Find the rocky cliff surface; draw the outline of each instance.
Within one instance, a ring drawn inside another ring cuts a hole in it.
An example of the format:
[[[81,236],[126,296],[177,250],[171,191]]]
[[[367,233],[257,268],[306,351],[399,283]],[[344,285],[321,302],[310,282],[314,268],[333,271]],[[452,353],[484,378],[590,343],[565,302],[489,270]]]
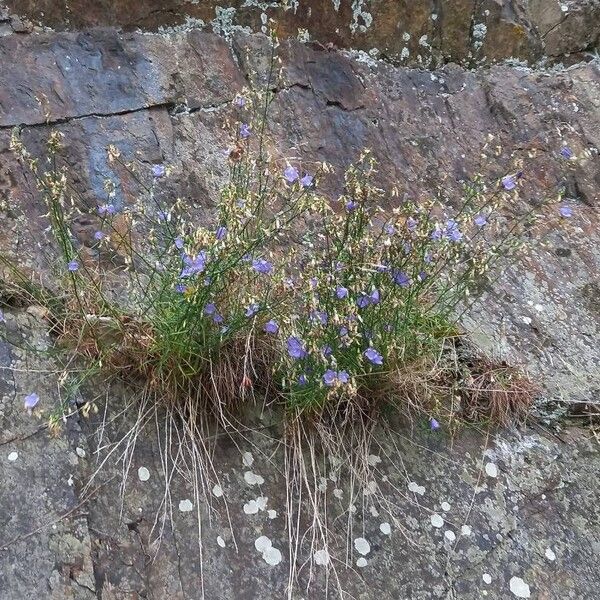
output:
[[[31,179],[7,150],[11,128],[22,125],[26,146],[40,155],[51,126],[65,133],[66,157],[81,204],[94,207],[104,196],[104,179],[112,179],[121,205],[131,202],[138,190],[133,182],[108,164],[104,149],[111,144],[149,164],[161,162],[173,167],[162,191],[166,198],[182,196],[208,211],[227,170],[223,124],[231,113],[231,101],[246,85],[261,85],[269,43],[259,32],[267,17],[277,18],[281,34],[282,77],[277,86],[270,127],[274,153],[296,157],[308,168],[325,159],[342,171],[365,146],[375,151],[381,184],[400,181],[401,193],[417,198],[443,189],[450,199],[460,193],[462,179],[478,171],[492,180],[523,160],[523,208],[564,193],[573,216],[565,221],[551,202],[544,210],[544,231],[519,261],[506,269],[464,320],[465,327],[485,350],[524,366],[544,385],[540,410],[564,412],[597,403],[600,392],[600,250],[600,65],[593,53],[600,29],[599,3],[594,0],[555,2],[294,2],[284,3],[150,2],[15,2],[0,11],[0,192],[8,208],[1,213],[0,249],[24,267],[35,269],[44,251],[43,208]],[[276,567],[264,563],[252,544],[263,533],[285,548],[285,501],[275,442],[263,436],[244,440],[239,448],[223,443],[217,463],[230,505],[231,528],[221,504],[203,515],[205,541],[203,578],[200,574],[196,530],[186,501],[198,505],[183,481],[173,489],[174,531],[166,530],[160,549],[148,544],[161,497],[161,442],[150,431],[139,443],[123,507],[118,505],[120,469],[107,464],[105,484],[88,497],[81,489],[97,463],[98,436],[119,437],[116,431],[93,420],[68,421],[64,436],[52,438],[43,424],[23,411],[21,397],[35,388],[49,406],[59,393],[51,361],[34,365],[16,348],[0,340],[0,479],[0,598],[197,599],[203,581],[207,598],[283,598],[290,558]],[[410,442],[403,431],[382,440],[379,476],[391,505],[371,511],[367,499],[359,527],[372,544],[367,566],[347,574],[347,588],[356,598],[597,598],[598,450],[590,429],[551,433],[539,427],[500,435],[493,441],[469,433],[455,444],[421,433]],[[241,507],[259,492],[246,486],[239,449],[275,459],[254,466],[267,482],[261,492],[277,515],[271,520],[265,511],[249,516]],[[6,313],[6,329],[44,348],[49,342],[34,308],[16,306]],[[321,598],[323,580],[306,592],[302,578],[293,598]],[[93,222],[72,224],[82,244],[89,243]],[[320,43],[302,43],[295,39],[300,29]],[[118,412],[119,399],[108,398],[107,415]],[[221,36],[194,28],[199,18]],[[17,217],[10,205],[22,206],[28,219]],[[327,190],[334,197],[340,184],[334,177]],[[390,538],[380,527],[383,521],[394,524]],[[573,151],[573,160],[560,155],[565,144]],[[536,66],[544,56],[554,60]],[[504,59],[530,60],[529,65]]]

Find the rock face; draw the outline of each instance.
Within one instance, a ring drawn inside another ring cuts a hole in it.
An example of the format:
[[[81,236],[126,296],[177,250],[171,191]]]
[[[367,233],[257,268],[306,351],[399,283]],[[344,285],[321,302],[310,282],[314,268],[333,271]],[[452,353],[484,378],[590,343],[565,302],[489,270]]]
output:
[[[385,1],[381,0],[298,0],[279,2],[260,2],[252,0],[149,0],[145,2],[118,0],[95,2],[88,0],[14,0],[8,3],[11,9],[32,20],[56,28],[82,28],[100,26],[114,26],[126,29],[155,29],[159,27],[180,25],[186,21],[205,26],[218,33],[229,33],[235,29],[264,30],[270,18],[277,22],[277,30],[282,37],[309,37],[325,44],[370,51],[406,65],[435,66],[447,62],[481,63],[509,58],[536,61],[545,55],[554,58],[591,49],[598,44],[600,33],[600,3],[596,0],[452,0]]]
[[[599,2],[528,2],[460,2],[456,3],[346,2],[293,3],[266,11],[278,17],[282,33],[292,36],[303,26],[324,45],[281,40],[282,69],[271,114],[269,137],[272,150],[294,158],[309,171],[323,159],[337,168],[324,190],[336,198],[342,170],[369,146],[379,161],[379,183],[400,182],[400,194],[420,198],[442,188],[452,202],[460,193],[462,179],[478,172],[491,181],[518,168],[524,170],[520,211],[564,192],[574,217],[562,220],[555,201],[543,208],[543,231],[520,260],[502,269],[499,279],[465,315],[464,326],[481,346],[500,357],[523,364],[541,384],[549,407],[571,407],[599,401],[600,383],[600,254],[600,64],[589,56],[567,68],[536,69],[506,64],[469,69],[445,62],[520,57],[535,60],[545,53],[559,59],[597,44]],[[133,201],[140,188],[106,161],[105,147],[114,143],[126,157],[172,167],[161,192],[167,198],[183,197],[207,211],[228,171],[223,151],[230,141],[221,124],[232,115],[231,100],[247,86],[263,82],[269,49],[268,39],[231,28],[232,23],[261,28],[261,8],[246,2],[235,11],[215,11],[216,2],[47,2],[16,2],[0,16],[0,124],[0,251],[33,271],[51,247],[45,234],[44,208],[29,174],[16,163],[8,148],[11,128],[19,125],[28,148],[41,157],[51,127],[65,133],[65,161],[81,206],[94,206],[105,198],[104,179],[112,180],[120,206]],[[109,398],[106,419],[68,419],[63,436],[51,437],[45,424],[22,410],[22,397],[36,389],[44,418],[58,399],[56,378],[37,374],[56,369],[48,360],[35,365],[0,335],[0,481],[0,598],[198,599],[209,598],[284,598],[289,560],[284,514],[286,501],[276,442],[262,435],[219,446],[215,468],[231,510],[215,497],[214,511],[200,502],[204,544],[203,571],[198,558],[197,500],[184,480],[173,483],[173,530],[166,526],[160,546],[152,545],[154,520],[163,499],[161,438],[149,430],[139,439],[122,507],[119,500],[121,467],[109,459],[95,488],[83,489],[104,455],[94,449],[119,439],[118,423],[109,422],[121,400]],[[596,598],[598,585],[598,448],[587,430],[569,430],[557,436],[539,429],[501,434],[489,445],[473,431],[454,441],[418,432],[410,441],[405,430],[384,434],[376,481],[388,500],[373,513],[369,497],[357,500],[357,530],[370,544],[366,567],[340,571],[353,597],[390,599],[513,598],[516,590],[537,599]],[[16,306],[6,311],[8,336],[46,347],[50,343],[33,308]],[[203,19],[226,38],[188,27],[165,33],[140,33],[82,27],[112,24],[127,29],[179,24],[188,16]],[[244,481],[242,451],[275,458],[252,467],[266,482],[259,492]],[[379,52],[397,60],[408,47],[407,64],[422,64],[427,70],[394,65],[354,52],[324,47],[328,43]],[[279,566],[267,564],[253,542],[264,534],[284,554]],[[294,598],[321,598],[324,572],[317,571],[316,586],[306,593],[307,574],[295,584]],[[277,514],[272,520],[264,509],[249,516],[242,507],[260,495]],[[347,509],[330,480],[332,515]],[[28,19],[63,30],[38,32]],[[86,223],[73,225],[85,245]],[[573,160],[560,156],[563,144],[573,150]],[[353,567],[360,555],[353,551],[348,562]],[[18,217],[15,205],[22,207],[28,220]]]

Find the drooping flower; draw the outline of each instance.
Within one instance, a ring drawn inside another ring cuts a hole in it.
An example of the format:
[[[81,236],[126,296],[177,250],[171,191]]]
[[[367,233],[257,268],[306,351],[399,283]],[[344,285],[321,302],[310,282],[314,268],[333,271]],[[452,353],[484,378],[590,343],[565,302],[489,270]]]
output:
[[[243,139],[247,139],[251,134],[251,129],[249,125],[245,123],[243,123],[240,127],[240,137]]]
[[[306,174],[300,179],[300,183],[304,188],[311,186],[313,182],[313,176],[309,175],[310,174]]]
[[[487,222],[487,218],[485,215],[479,214],[474,217],[473,222],[479,227],[483,227]]]
[[[106,215],[114,215],[116,211],[116,210],[113,204],[105,204],[98,206],[97,210],[99,215],[103,216]]]
[[[502,185],[506,190],[513,190],[516,186],[516,180],[514,175],[508,175],[504,177],[501,179]]]
[[[363,353],[366,358],[373,364],[378,365],[383,365],[383,358],[381,354],[374,348],[370,347]]]
[[[430,427],[432,431],[436,431],[440,429],[440,423],[434,418],[430,418],[429,423]]]
[[[24,407],[29,410],[33,409],[38,403],[39,402],[39,398],[38,394],[34,393],[32,393],[24,397]]]
[[[226,226],[219,226],[216,231],[215,236],[217,240],[224,240],[227,235],[228,231]]]
[[[218,313],[215,313],[212,319],[215,324],[220,324],[224,322],[224,317]]]
[[[348,373],[344,370],[337,372],[331,369],[329,369],[323,374],[322,379],[326,386],[331,387],[337,384],[345,384],[349,382],[349,377]]]
[[[321,350],[324,357],[330,357],[333,352],[333,351],[332,347],[328,344],[327,344],[323,346]]]
[[[358,207],[358,202],[351,200],[349,200],[345,205],[346,210],[349,212],[353,210]]]
[[[152,173],[153,177],[158,178],[160,178],[164,176],[166,172],[165,166],[162,164],[154,164],[152,168]]]
[[[560,215],[564,218],[568,218],[572,217],[573,213],[572,208],[568,206],[561,206],[559,210]]]
[[[236,96],[236,97],[234,100],[234,105],[240,108],[244,107],[246,103],[246,101],[245,97],[241,96]]]
[[[338,299],[342,299],[347,298],[349,294],[349,290],[346,287],[340,286],[336,288],[336,295]]]
[[[186,277],[190,277],[203,272],[206,266],[206,251],[201,251],[196,257],[192,257],[185,254],[183,258],[184,267],[181,272],[180,277],[184,278]]]
[[[337,372],[331,369],[329,369],[323,374],[322,378],[324,383],[328,386],[332,386],[336,383],[337,379]]]
[[[308,380],[305,374],[301,374],[298,379],[298,384],[302,386],[306,385],[308,382]]]
[[[300,339],[294,336],[292,336],[287,339],[287,350],[290,357],[297,360],[307,357],[307,353],[303,343]]]
[[[68,270],[71,272],[77,272],[80,266],[79,262],[76,260],[71,260],[68,264]]]
[[[266,260],[261,258],[252,260],[252,268],[257,272],[263,274],[271,274],[273,270],[273,264]]]
[[[344,370],[340,370],[342,371],[338,371],[337,376],[340,383],[344,384],[348,383],[350,379],[349,374]]]
[[[571,149],[567,146],[563,146],[560,151],[561,156],[566,159],[568,160],[572,158],[573,157],[573,153]]]
[[[182,238],[178,237],[176,239],[175,237],[174,243],[175,247],[180,250],[183,249],[184,245],[184,242]]]
[[[407,287],[410,285],[411,281],[407,274],[397,269],[392,272],[392,278],[394,283],[402,287]]]
[[[249,305],[246,309],[245,314],[246,317],[252,317],[258,312],[260,308],[260,304],[255,302]]]
[[[434,229],[430,235],[431,240],[436,241],[440,240],[442,237],[442,231],[438,224],[437,223]]]
[[[427,279],[427,273],[424,272],[424,271],[420,271],[422,272],[419,272],[418,277],[419,281],[423,282],[424,281]]]
[[[204,308],[204,313],[207,315],[211,315],[215,314],[217,309],[215,304],[211,302],[211,303],[206,304]]]
[[[326,326],[328,322],[328,316],[327,312],[323,311],[316,310],[311,313],[311,319],[315,322],[319,323],[324,326]]]
[[[278,324],[275,320],[271,319],[265,324],[264,329],[267,333],[273,334],[277,333],[279,329],[279,325]]]
[[[182,283],[179,283],[175,285],[175,291],[182,294],[186,292],[187,291],[187,287],[186,285]]]
[[[445,232],[444,233],[445,237],[449,239],[454,242],[459,242],[463,237],[463,235],[459,228],[458,223],[453,219],[449,219],[446,224]]]
[[[309,283],[312,289],[315,289],[318,285],[318,280],[316,277],[312,277],[309,281]]]
[[[289,183],[293,183],[299,178],[299,174],[297,169],[294,167],[290,165],[288,165],[284,171],[284,177]]]
[[[357,300],[357,305],[361,308],[365,308],[372,304],[377,304],[380,300],[380,293],[378,289],[374,289],[370,294],[362,293]]]
[[[395,234],[396,233],[396,229],[395,228],[392,224],[389,223],[384,226],[384,230],[386,234],[391,236]]]
[[[344,337],[348,335],[349,331],[347,327],[343,326],[339,328],[339,335],[342,337]]]
[[[408,217],[407,221],[406,222],[407,227],[410,232],[414,232],[418,224],[418,221],[412,217]]]
[[[0,310],[0,323],[6,323],[6,320],[4,314],[2,310]]]

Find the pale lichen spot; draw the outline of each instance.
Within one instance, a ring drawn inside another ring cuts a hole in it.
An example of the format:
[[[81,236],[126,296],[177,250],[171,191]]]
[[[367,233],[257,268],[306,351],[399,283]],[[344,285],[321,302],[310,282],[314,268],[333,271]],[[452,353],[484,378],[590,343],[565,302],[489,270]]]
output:
[[[217,536],[217,543],[221,548],[225,548],[226,545],[224,540],[221,536]]]
[[[269,509],[267,512],[269,519],[275,519],[277,516],[277,511],[273,509]]]
[[[361,557],[357,559],[356,564],[357,567],[362,568],[366,567],[368,563],[367,560],[363,557]]]
[[[313,556],[315,564],[322,566],[328,565],[330,561],[330,556],[327,549],[316,550]]]
[[[14,451],[13,451],[8,454],[8,461],[13,462],[17,460],[19,455],[18,452]]]
[[[247,467],[251,467],[253,465],[254,461],[254,460],[253,456],[251,452],[244,452],[242,455],[242,464]]]
[[[357,552],[362,555],[367,555],[370,551],[370,544],[364,537],[359,537],[354,540],[354,546]]]
[[[439,514],[435,513],[429,518],[433,527],[440,528],[444,525],[444,520]]]
[[[490,574],[486,573],[485,572],[482,576],[484,583],[489,584],[487,585],[491,584],[492,578]]]
[[[212,489],[212,492],[215,497],[222,497],[223,495],[223,491],[222,487],[218,484],[215,484]]]
[[[461,535],[466,536],[470,536],[472,532],[472,528],[468,525],[464,524],[466,525],[462,525],[461,530]]]
[[[338,499],[342,499],[343,495],[343,490],[339,489],[340,488],[335,488],[333,491],[333,493],[334,497]]]
[[[266,536],[260,536],[260,537],[256,539],[254,543],[256,550],[262,553],[264,552],[271,547],[272,547],[272,543],[270,539]]]
[[[444,536],[448,541],[453,542],[456,540],[456,536],[454,532],[451,530],[447,530],[444,532]]]
[[[391,527],[389,523],[388,522],[384,522],[380,524],[379,528],[381,532],[385,535],[390,535],[391,533]]]
[[[490,477],[495,478],[498,476],[498,472],[497,467],[495,463],[488,462],[485,466],[485,470],[486,474]]]
[[[375,506],[373,505],[371,505],[369,509],[370,510],[370,514],[374,517],[378,517],[379,516],[379,512]]]
[[[274,566],[278,565],[282,559],[282,555],[281,551],[274,547],[269,547],[263,554],[263,558],[268,565]]]
[[[249,502],[244,504],[243,509],[244,513],[249,515],[256,514],[259,512],[259,508],[257,502],[254,500],[250,500]]]
[[[76,447],[75,451],[78,457],[83,458],[85,458],[86,454],[85,450],[84,449],[80,447]]]
[[[260,511],[264,511],[267,507],[268,497],[260,496],[255,500],[257,506]]]
[[[546,548],[545,553],[545,557],[550,561],[555,561],[556,559],[556,555],[554,551],[550,548]]]
[[[252,486],[255,485],[262,485],[264,482],[264,478],[261,476],[250,471],[246,471],[244,474],[244,479],[247,484]]]
[[[514,576],[510,579],[509,586],[510,591],[518,598],[530,598],[531,594],[529,586],[522,578]]]
[[[369,465],[369,466],[374,467],[382,462],[380,457],[377,455],[370,454],[368,457],[367,461]]]
[[[150,473],[148,469],[143,466],[138,468],[138,476],[139,480],[143,482],[148,481],[150,477]]]
[[[446,512],[447,512],[451,510],[451,505],[447,502],[445,501],[441,503],[441,509]]]
[[[189,512],[193,510],[193,503],[188,499],[184,499],[179,502],[179,510],[182,512]]]
[[[425,487],[419,485],[415,482],[410,481],[412,482],[409,482],[408,487],[409,491],[422,496],[425,492]]]

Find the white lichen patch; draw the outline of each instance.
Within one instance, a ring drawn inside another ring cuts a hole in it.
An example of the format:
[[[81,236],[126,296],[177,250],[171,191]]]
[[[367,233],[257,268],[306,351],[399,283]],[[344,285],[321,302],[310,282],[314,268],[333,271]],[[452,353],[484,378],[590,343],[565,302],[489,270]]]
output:
[[[425,492],[425,487],[419,485],[415,482],[410,481],[412,482],[409,482],[408,487],[409,491],[422,496]]]
[[[217,536],[217,543],[221,548],[225,548],[226,544],[224,540],[221,536]]]
[[[336,487],[333,491],[333,493],[334,497],[338,499],[342,499],[343,495],[343,491],[341,489],[337,488]]]
[[[182,512],[189,512],[193,510],[193,503],[188,499],[184,499],[179,502],[179,510]]]
[[[498,472],[496,464],[491,462],[487,462],[485,466],[485,470],[486,474],[490,477],[495,478],[498,476]]]
[[[380,524],[379,528],[381,532],[385,535],[390,535],[391,533],[391,527],[389,523],[388,522],[384,522]]]
[[[268,499],[268,497],[260,496],[255,500],[257,506],[260,511],[262,511],[266,510]]]
[[[315,564],[322,566],[328,565],[330,561],[330,556],[327,549],[322,549],[314,552],[313,556]]]
[[[408,42],[411,38],[411,34],[407,32],[404,32],[402,35],[402,37],[403,41]]]
[[[252,466],[254,462],[254,458],[251,452],[244,452],[242,455],[242,462],[243,466],[250,467]]]
[[[370,551],[370,544],[364,537],[359,537],[354,540],[354,546],[357,552],[362,555],[367,555]]]
[[[243,505],[243,509],[244,513],[249,515],[256,514],[259,512],[259,508],[257,503],[256,500],[251,500]]]
[[[371,516],[376,517],[378,517],[380,513],[374,505],[371,505],[369,509]]]
[[[223,495],[223,491],[222,487],[218,484],[215,484],[212,489],[212,492],[215,497],[222,497]]]
[[[265,551],[272,546],[272,543],[270,539],[266,536],[261,536],[255,540],[254,545],[257,551],[261,552],[261,553]]]
[[[447,512],[451,510],[451,505],[447,502],[445,501],[441,503],[441,509],[446,512]]]
[[[148,469],[143,466],[138,468],[138,476],[139,480],[143,482],[148,481],[150,477],[150,473]]]
[[[491,584],[492,578],[490,574],[486,573],[485,572],[482,576],[484,583],[489,584],[487,585]]]
[[[78,457],[83,458],[85,458],[86,454],[85,450],[84,449],[80,447],[76,447],[75,451]]]
[[[546,548],[545,553],[545,557],[550,561],[555,561],[556,559],[556,555],[554,551],[550,548]]]
[[[273,509],[269,509],[267,512],[269,519],[275,519],[277,516],[277,511]]]
[[[509,586],[510,591],[518,598],[530,598],[531,594],[529,586],[522,578],[514,576],[510,579]]]
[[[380,456],[372,454],[371,453],[368,457],[367,461],[369,465],[369,466],[374,467],[382,462]]]
[[[19,455],[18,452],[14,451],[13,451],[8,454],[8,461],[13,462],[17,460]]]
[[[464,524],[466,525],[462,525],[461,530],[461,535],[466,536],[470,536],[472,532],[472,528],[468,525]]]
[[[456,540],[456,536],[454,532],[451,530],[447,530],[444,532],[444,536],[448,541],[453,542]]]
[[[266,536],[261,536],[256,539],[254,544],[257,551],[261,552],[263,560],[268,564],[272,566],[278,565],[282,559],[282,554],[277,548],[273,547],[270,539]]]
[[[244,479],[247,484],[252,486],[257,485],[262,485],[264,482],[264,478],[261,476],[250,471],[246,471],[244,474]]]
[[[444,520],[439,514],[435,513],[431,515],[430,520],[431,523],[433,527],[440,528],[444,525]]]
[[[357,567],[362,568],[366,567],[368,563],[367,560],[363,557],[361,557],[357,559],[356,564]]]

